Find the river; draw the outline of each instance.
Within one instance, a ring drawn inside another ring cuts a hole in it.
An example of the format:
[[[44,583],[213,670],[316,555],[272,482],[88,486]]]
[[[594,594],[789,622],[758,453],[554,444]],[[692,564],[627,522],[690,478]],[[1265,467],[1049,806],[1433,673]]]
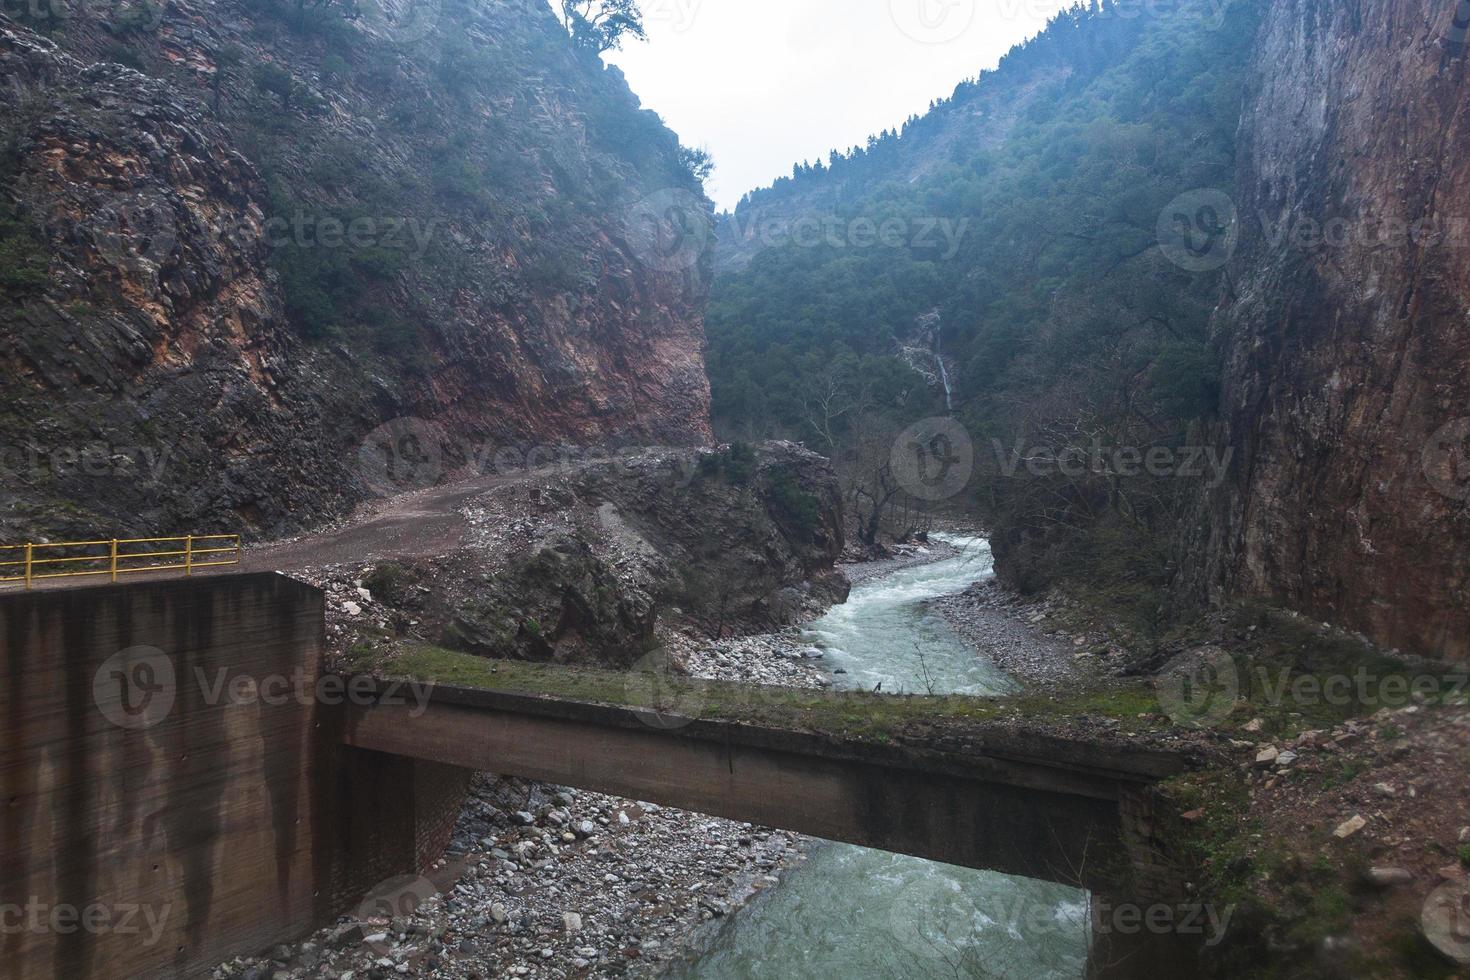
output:
[[[847,845],[824,843],[772,890],[725,922],[700,960],[677,968],[670,975],[681,980],[929,980],[936,977],[1076,980],[1085,970],[1088,940],[1086,893],[1069,887],[960,868]],[[896,692],[995,696],[1016,688],[1012,680],[962,642],[939,616],[923,608],[927,599],[960,591],[993,573],[989,545],[982,538],[944,537],[961,555],[859,584],[847,603],[809,625],[806,639],[824,650],[839,687]]]

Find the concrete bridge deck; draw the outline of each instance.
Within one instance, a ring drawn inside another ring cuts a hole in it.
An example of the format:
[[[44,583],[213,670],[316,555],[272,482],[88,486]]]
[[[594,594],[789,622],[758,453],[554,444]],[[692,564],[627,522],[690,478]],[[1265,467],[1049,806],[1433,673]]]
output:
[[[1089,742],[1008,732],[999,726],[969,734],[959,750],[935,750],[720,721],[682,719],[638,709],[439,685],[422,704],[346,706],[342,742],[358,749],[577,787],[953,864],[1114,891],[1127,876],[1127,858],[1148,828],[1130,825],[1149,786],[1186,768],[1183,758],[1158,749],[1120,749]]]

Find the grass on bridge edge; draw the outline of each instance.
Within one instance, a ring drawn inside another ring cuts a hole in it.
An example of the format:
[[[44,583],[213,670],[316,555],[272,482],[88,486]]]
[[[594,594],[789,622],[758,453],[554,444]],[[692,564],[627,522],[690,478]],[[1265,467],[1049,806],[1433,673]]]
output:
[[[844,692],[767,686],[690,678],[649,660],[630,672],[490,659],[421,643],[399,642],[387,649],[356,647],[355,659],[343,668],[349,672],[639,709],[695,720],[730,721],[765,727],[887,743],[898,736],[1011,722],[1039,723],[1050,719],[1062,724],[1084,717],[1116,721],[1144,733],[1168,727],[1152,689],[1143,681],[1054,696],[1030,693],[995,698],[894,693]]]

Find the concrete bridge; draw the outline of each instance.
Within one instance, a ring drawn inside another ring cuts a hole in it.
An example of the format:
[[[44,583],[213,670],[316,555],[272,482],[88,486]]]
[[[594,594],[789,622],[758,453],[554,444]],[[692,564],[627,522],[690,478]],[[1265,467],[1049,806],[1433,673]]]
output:
[[[348,909],[376,882],[421,870],[441,853],[474,769],[611,793],[946,862],[1080,885],[1115,896],[1167,899],[1172,879],[1154,830],[1150,786],[1184,765],[1171,755],[983,729],[941,746],[880,744],[728,722],[656,718],[634,709],[441,686],[432,689],[424,709],[391,702],[384,687],[366,681],[344,699],[340,679],[323,675],[324,609],[320,591],[279,575],[256,574],[0,596],[0,792],[0,917],[15,908],[71,909],[71,917],[99,908],[112,929],[25,928],[0,934],[0,975],[23,979],[128,976],[199,977],[222,960],[298,937]]]
[[[1114,892],[1129,887],[1149,858],[1148,788],[1183,769],[1184,761],[1170,752],[1106,748],[1095,743],[992,730],[967,736],[963,748],[940,750],[853,740],[731,722],[680,718],[642,710],[437,685],[424,705],[348,705],[342,739],[349,747],[591,790],[952,864]]]

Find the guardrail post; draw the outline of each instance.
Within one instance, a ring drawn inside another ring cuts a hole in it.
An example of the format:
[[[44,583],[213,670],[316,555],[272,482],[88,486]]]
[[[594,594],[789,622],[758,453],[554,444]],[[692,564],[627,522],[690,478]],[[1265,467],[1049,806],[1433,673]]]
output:
[[[235,564],[239,565],[242,564],[243,558],[243,546],[241,536],[237,535],[236,538],[236,547]]]
[[[33,543],[27,543],[25,547],[25,589],[29,591],[32,587],[33,569]]]
[[[116,583],[118,578],[118,539],[112,539],[110,543],[110,578],[111,582]]]
[[[185,569],[186,577],[192,576],[193,554],[193,535],[186,536],[185,563]]]

